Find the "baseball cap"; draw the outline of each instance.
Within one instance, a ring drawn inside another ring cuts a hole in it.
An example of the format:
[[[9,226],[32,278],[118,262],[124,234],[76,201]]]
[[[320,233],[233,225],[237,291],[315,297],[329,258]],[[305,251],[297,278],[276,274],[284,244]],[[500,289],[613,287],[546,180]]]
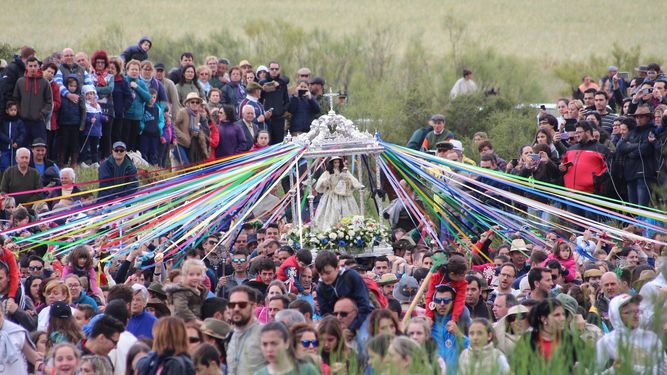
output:
[[[154,67],[156,71],[159,70],[165,70],[165,65],[162,63],[156,63]]]
[[[52,316],[59,318],[70,318],[72,315],[72,311],[70,307],[66,302],[62,301],[55,301],[51,306],[49,314]]]
[[[33,141],[31,146],[34,147],[47,147],[47,145],[43,138],[35,138]]]
[[[461,141],[452,139],[448,141],[453,145],[453,148],[454,150],[463,152],[465,150]]]
[[[318,84],[324,86],[325,84],[325,80],[323,78],[318,76],[311,79],[310,84]]]
[[[127,149],[126,144],[124,142],[120,141],[117,141],[113,143],[112,149],[120,148]]]

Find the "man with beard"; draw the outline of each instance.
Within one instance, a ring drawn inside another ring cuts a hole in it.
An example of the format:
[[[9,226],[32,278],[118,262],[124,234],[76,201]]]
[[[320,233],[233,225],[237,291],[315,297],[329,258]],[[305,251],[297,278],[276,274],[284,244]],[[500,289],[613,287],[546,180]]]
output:
[[[228,373],[232,375],[243,374],[251,374],[263,367],[266,363],[263,356],[259,345],[261,332],[261,326],[255,317],[254,313],[256,304],[255,301],[255,292],[252,288],[242,285],[233,288],[230,292],[230,298],[227,306],[231,313],[231,322],[234,327],[234,331],[228,346],[226,354]]]

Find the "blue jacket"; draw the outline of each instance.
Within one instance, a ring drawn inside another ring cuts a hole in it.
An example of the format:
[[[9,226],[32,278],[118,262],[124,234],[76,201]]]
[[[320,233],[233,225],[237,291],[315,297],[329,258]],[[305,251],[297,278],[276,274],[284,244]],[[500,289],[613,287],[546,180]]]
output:
[[[74,103],[66,97],[62,97],[60,110],[58,116],[58,126],[70,126],[74,127],[75,126],[80,129],[84,127],[86,119],[86,114],[85,101],[81,97],[78,103]]]
[[[109,187],[110,188],[99,192],[98,202],[106,201],[132,194],[139,186],[137,174],[137,170],[130,158],[126,155],[122,165],[117,165],[112,154],[101,165],[98,170],[99,187],[100,189]],[[122,184],[122,186],[115,186]]]
[[[125,114],[132,104],[133,100],[132,91],[130,87],[128,82],[124,79],[114,80],[114,85],[112,94],[113,98],[114,113],[114,117],[118,119],[123,119]]]
[[[107,121],[107,117],[100,112],[96,113],[87,112],[86,115],[85,128],[82,135],[85,137],[87,136],[96,137],[102,137],[102,124]],[[96,120],[93,125],[92,121],[93,116]]]
[[[156,125],[158,129],[147,129],[150,130],[157,130],[158,134],[145,134],[151,136],[162,136],[164,128],[164,111],[162,103],[156,102],[152,108],[145,106],[144,111],[144,115],[140,123],[140,134],[144,136],[144,130],[146,129],[146,125]],[[157,118],[155,118],[156,116],[157,113]]]
[[[145,311],[137,315],[132,316],[129,320],[127,326],[127,330],[135,336],[135,337],[140,338],[142,337],[153,338],[152,330],[154,325],[157,320],[154,316]]]
[[[370,301],[367,288],[365,283],[357,272],[353,270],[343,270],[339,272],[337,277],[332,285],[328,285],[320,282],[317,289],[317,300],[320,307],[320,315],[322,316],[333,313],[335,302],[339,299],[345,297],[352,299],[356,303],[358,310],[357,316],[349,328],[354,331],[359,329],[373,309],[373,306]]]
[[[438,354],[446,362],[447,372],[449,375],[456,374],[458,366],[458,359],[461,352],[469,346],[469,338],[465,335],[462,342],[462,347],[459,347],[459,342],[454,334],[449,332],[446,327],[447,323],[451,320],[451,313],[446,316],[437,316],[431,333],[438,346]]]
[[[4,150],[3,151],[11,149],[11,144],[16,143],[19,147],[22,146],[25,139],[25,129],[23,121],[19,117],[9,118],[5,113],[5,118],[0,129],[0,150]]]
[[[87,295],[82,292],[78,301],[76,301],[76,305],[85,304],[92,306],[94,310],[94,313],[97,314],[98,312],[98,306],[95,300],[91,297]]]
[[[310,130],[310,126],[316,115],[320,113],[320,107],[315,97],[308,98],[304,96],[301,97],[297,96],[291,96],[289,103],[288,111],[292,114],[290,129],[291,132],[307,132]]]
[[[139,78],[134,79],[126,75],[124,79],[128,82],[128,86],[131,82],[136,82],[138,86],[134,89],[131,89],[133,98],[133,100],[129,108],[125,113],[124,117],[130,120],[134,120],[138,121],[143,118],[144,110],[144,105],[150,101],[151,97],[149,90],[143,80]]]

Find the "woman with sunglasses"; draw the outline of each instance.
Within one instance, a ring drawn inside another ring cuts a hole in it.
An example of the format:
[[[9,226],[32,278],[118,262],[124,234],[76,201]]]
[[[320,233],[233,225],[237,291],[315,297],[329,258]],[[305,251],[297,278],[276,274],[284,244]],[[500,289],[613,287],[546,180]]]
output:
[[[318,363],[323,375],[327,375],[330,374],[330,368],[328,364],[324,363],[319,354],[320,350],[320,345],[318,333],[312,326],[307,323],[300,323],[290,327],[290,349],[294,352],[297,359],[302,359],[309,358],[317,363]]]
[[[267,365],[254,373],[256,375],[283,374],[315,375],[320,373],[310,360],[306,357],[299,359],[292,350],[289,343],[289,333],[285,325],[280,322],[272,322],[267,324],[261,329],[260,344],[262,353]]]
[[[509,308],[507,315],[496,322],[494,326],[495,335],[497,343],[497,348],[501,350],[508,358],[511,357],[517,342],[529,328],[528,320],[529,308],[522,305],[517,305]]]
[[[194,365],[188,353],[189,344],[187,331],[185,323],[180,318],[174,317],[165,317],[158,320],[153,327],[153,350],[145,357],[139,360],[137,367],[139,374],[152,374],[159,373],[162,375],[195,375]]]
[[[202,98],[195,92],[188,92],[186,98],[182,98],[184,107],[176,115],[174,129],[177,142],[177,148],[174,152],[176,159],[181,165],[185,165],[203,160],[202,155],[204,151],[208,152],[208,139],[207,134],[209,130],[207,121],[202,124],[202,116],[205,112],[202,105]],[[199,160],[191,160],[193,155]]]

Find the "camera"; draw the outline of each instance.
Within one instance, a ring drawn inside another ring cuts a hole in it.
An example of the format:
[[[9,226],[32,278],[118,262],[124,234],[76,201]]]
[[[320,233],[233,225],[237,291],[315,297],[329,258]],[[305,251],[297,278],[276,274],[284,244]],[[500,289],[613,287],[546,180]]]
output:
[[[306,96],[306,93],[309,91],[306,89],[299,89],[298,92],[298,96],[301,97]]]

